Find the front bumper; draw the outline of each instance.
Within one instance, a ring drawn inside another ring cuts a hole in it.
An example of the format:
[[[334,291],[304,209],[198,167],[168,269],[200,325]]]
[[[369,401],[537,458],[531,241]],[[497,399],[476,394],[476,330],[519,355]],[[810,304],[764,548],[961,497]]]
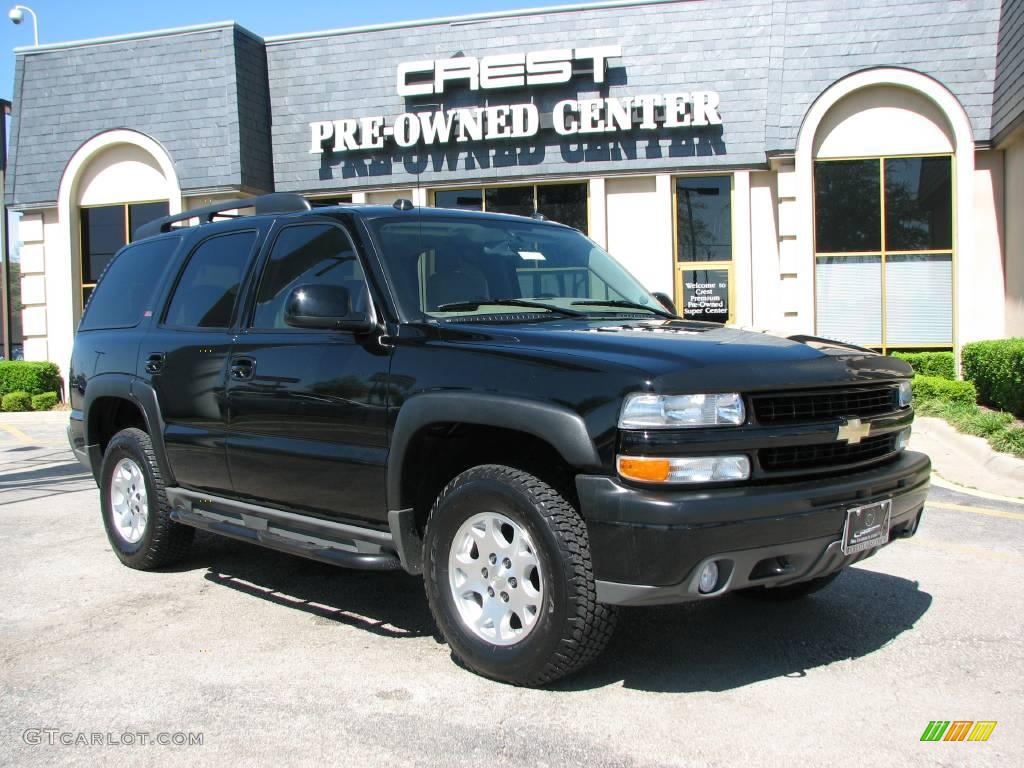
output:
[[[717,596],[732,590],[756,586],[780,586],[826,575],[872,555],[877,549],[845,556],[839,547],[847,509],[891,497],[890,541],[915,534],[928,491],[931,461],[923,453],[905,452],[885,465],[840,476],[780,484],[757,484],[709,489],[666,490],[638,488],[611,477],[586,475],[576,477],[581,509],[587,523],[599,601],[606,603],[640,605],[683,602]],[[713,593],[698,593],[696,579],[705,562],[718,560],[721,574]]]

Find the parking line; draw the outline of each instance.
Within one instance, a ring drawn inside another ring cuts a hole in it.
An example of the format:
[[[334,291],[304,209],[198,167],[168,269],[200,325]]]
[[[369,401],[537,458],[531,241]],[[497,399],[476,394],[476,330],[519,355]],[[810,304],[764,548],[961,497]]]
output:
[[[946,510],[968,512],[988,516],[1024,521],[1024,513],[1019,513],[980,507],[975,507],[950,503],[927,501],[925,507],[932,507]]]
[[[7,432],[19,441],[29,444],[33,444],[34,442],[30,437],[20,430],[10,425],[4,424],[0,424],[0,428]]]

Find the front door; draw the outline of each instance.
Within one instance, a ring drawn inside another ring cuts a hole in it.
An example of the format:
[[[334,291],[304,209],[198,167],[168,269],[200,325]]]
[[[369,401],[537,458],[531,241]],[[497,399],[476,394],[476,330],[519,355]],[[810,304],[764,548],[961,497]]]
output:
[[[364,272],[350,235],[339,223],[318,222],[288,225],[278,231],[266,256],[247,322],[231,350],[227,388],[230,419],[228,458],[236,494],[276,506],[303,509],[326,517],[356,519],[381,523],[386,521],[385,480],[387,451],[386,394],[391,352],[374,338],[345,332],[289,327],[284,320],[285,298],[295,287],[328,282],[348,289],[354,311],[373,313]]]

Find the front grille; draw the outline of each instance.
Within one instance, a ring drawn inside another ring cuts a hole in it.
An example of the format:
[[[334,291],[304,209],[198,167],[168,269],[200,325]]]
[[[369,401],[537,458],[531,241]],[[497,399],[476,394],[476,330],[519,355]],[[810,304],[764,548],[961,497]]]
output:
[[[758,422],[764,424],[773,424],[820,420],[842,417],[857,417],[862,418],[891,412],[898,409],[898,388],[892,384],[878,386],[846,388],[841,389],[752,395],[751,400],[754,414]]]
[[[821,469],[843,465],[849,465],[881,458],[895,451],[897,433],[867,438],[856,444],[837,442],[822,444],[764,448],[758,451],[758,459],[763,470],[767,472],[778,472]]]

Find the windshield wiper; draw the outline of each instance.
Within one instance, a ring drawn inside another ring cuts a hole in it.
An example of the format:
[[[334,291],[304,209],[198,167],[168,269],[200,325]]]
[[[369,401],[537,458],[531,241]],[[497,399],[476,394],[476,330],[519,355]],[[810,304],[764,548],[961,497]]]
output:
[[[437,311],[473,311],[482,306],[494,305],[499,306],[515,306],[520,307],[542,309],[572,317],[584,317],[586,313],[570,309],[544,303],[512,298],[506,299],[486,299],[447,303],[437,307]]]
[[[618,307],[644,310],[668,319],[678,319],[678,316],[672,314],[665,310],[647,305],[623,300],[586,300],[572,302],[573,305],[588,306],[603,306]]]

